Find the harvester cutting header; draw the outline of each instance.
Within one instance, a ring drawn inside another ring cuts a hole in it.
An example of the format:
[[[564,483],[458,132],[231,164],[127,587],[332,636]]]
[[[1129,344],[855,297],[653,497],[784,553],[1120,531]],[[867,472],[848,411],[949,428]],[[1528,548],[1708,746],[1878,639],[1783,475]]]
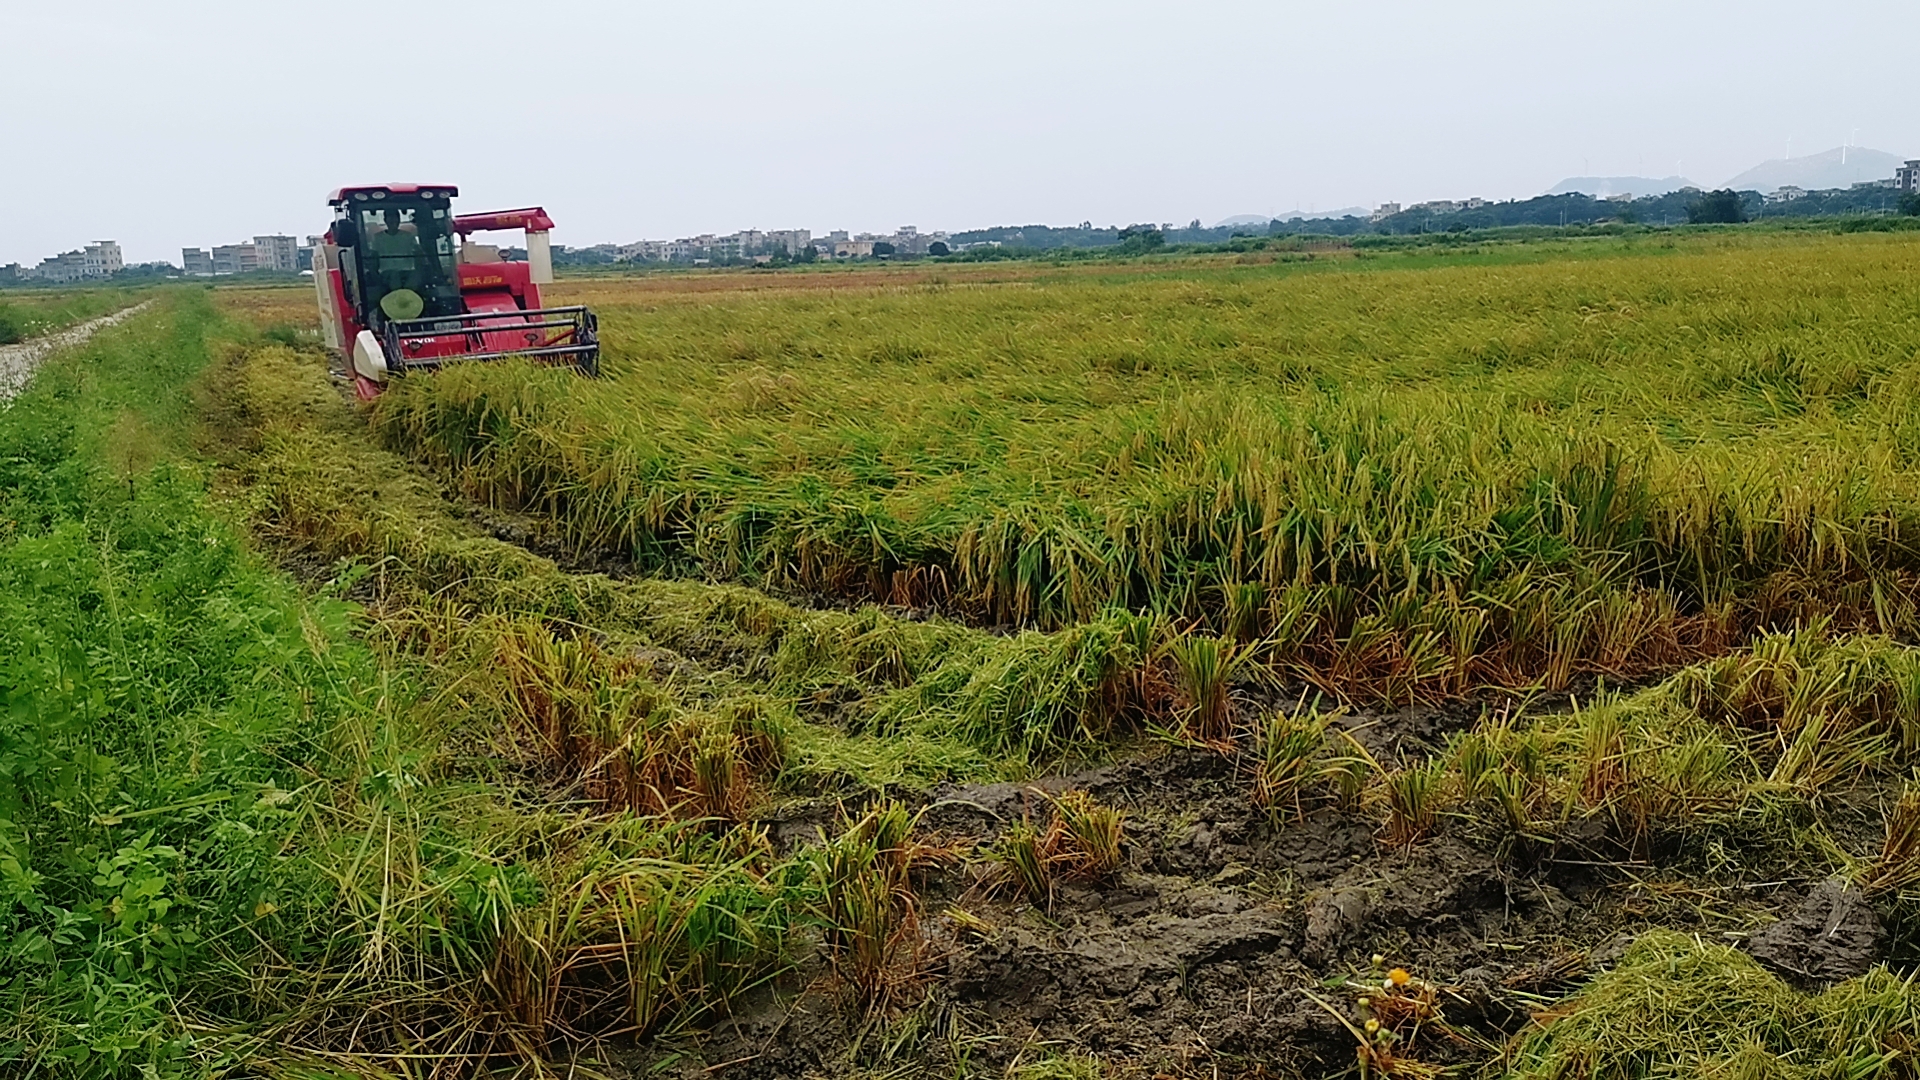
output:
[[[597,319],[585,306],[543,308],[539,287],[552,281],[549,233],[554,224],[542,208],[532,208],[454,217],[450,204],[458,189],[450,185],[392,184],[338,189],[329,198],[335,218],[316,250],[314,268],[323,328],[328,344],[347,358],[361,399],[373,398],[389,378],[454,362],[521,356],[573,366],[587,374],[598,373]],[[507,261],[496,246],[469,242],[473,233],[517,229],[525,235],[526,261]]]

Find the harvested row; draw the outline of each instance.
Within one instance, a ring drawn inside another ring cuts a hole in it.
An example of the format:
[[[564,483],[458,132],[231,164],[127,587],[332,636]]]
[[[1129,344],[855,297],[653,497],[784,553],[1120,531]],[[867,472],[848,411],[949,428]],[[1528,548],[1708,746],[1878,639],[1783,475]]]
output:
[[[619,551],[645,568],[943,609],[972,621],[1043,628],[1074,626],[1120,607],[1228,637],[1271,675],[1362,700],[1453,698],[1481,685],[1566,687],[1579,675],[1643,676],[1724,651],[1757,631],[1824,614],[1840,629],[1906,634],[1916,626],[1915,396],[1909,389],[1920,324],[1907,288],[1918,249],[1909,238],[1689,241],[1670,253],[1618,252],[1578,264],[1466,266],[1404,273],[1196,269],[1176,279],[1047,281],[784,296],[647,292],[645,306],[607,308],[608,381],[484,365],[405,384],[381,399],[374,421],[388,442],[433,463],[462,490],[492,505],[543,512],[580,548]]]
[[[776,726],[793,729],[796,774],[830,785],[857,771],[863,783],[957,775],[1013,775],[1067,753],[1092,751],[1104,740],[1167,712],[1173,695],[1156,665],[1159,627],[1151,620],[1117,612],[1062,632],[997,636],[942,621],[908,621],[871,608],[851,612],[801,609],[747,588],[561,572],[548,560],[483,533],[402,464],[368,444],[310,356],[269,347],[235,354],[225,371],[223,428],[243,435],[232,458],[260,530],[310,557],[360,565],[347,572],[377,599],[381,630],[417,654],[443,651],[478,626],[541,624],[546,635],[581,636],[582,644],[546,644],[536,632],[526,643],[505,645],[512,666],[557,649],[598,657],[604,673],[653,652],[705,667],[704,686],[713,708],[764,710],[770,697]],[[821,724],[797,725],[803,718],[847,732],[849,738],[827,737]]]

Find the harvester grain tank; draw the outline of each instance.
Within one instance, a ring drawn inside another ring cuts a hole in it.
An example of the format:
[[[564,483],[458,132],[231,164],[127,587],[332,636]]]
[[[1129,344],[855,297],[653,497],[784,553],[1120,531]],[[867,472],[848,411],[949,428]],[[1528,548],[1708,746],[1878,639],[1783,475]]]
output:
[[[544,307],[539,287],[553,281],[549,235],[554,223],[540,207],[455,217],[450,205],[458,190],[452,185],[391,184],[336,189],[328,199],[335,217],[315,252],[314,271],[326,343],[346,358],[360,398],[371,399],[393,378],[454,363],[520,356],[598,374],[597,318],[584,306]],[[525,260],[506,260],[496,246],[471,242],[472,234],[516,229],[524,235]]]

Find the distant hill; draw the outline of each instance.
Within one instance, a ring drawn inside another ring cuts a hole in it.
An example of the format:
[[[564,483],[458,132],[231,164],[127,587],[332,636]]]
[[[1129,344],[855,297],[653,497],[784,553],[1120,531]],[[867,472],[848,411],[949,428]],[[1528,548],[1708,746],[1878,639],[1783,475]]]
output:
[[[1250,225],[1266,225],[1272,220],[1288,221],[1311,220],[1335,220],[1349,216],[1366,217],[1371,213],[1365,208],[1355,206],[1326,211],[1307,211],[1295,210],[1271,216],[1246,214],[1225,218],[1215,224],[1213,228],[1227,228]]]
[[[1287,221],[1316,220],[1336,220],[1351,216],[1364,218],[1369,216],[1371,212],[1368,208],[1357,206],[1350,206],[1327,211],[1302,211],[1297,209],[1276,215],[1276,220]]]
[[[1585,194],[1601,198],[1624,194],[1636,198],[1652,197],[1698,185],[1682,176],[1671,176],[1659,179],[1634,176],[1613,176],[1609,177],[1572,177],[1562,180],[1547,191],[1546,195]]]
[[[1724,186],[1732,189],[1770,192],[1784,186],[1796,186],[1810,191],[1848,188],[1857,182],[1891,179],[1903,160],[1895,154],[1864,147],[1839,147],[1818,153],[1785,159],[1769,160],[1728,180]]]

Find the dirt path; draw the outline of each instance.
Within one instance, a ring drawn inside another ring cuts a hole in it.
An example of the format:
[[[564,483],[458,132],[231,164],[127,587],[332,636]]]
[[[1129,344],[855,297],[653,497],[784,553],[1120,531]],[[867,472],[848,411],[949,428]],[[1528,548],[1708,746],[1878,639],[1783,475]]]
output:
[[[0,346],[0,401],[11,398],[21,389],[42,360],[56,350],[83,343],[101,328],[115,324],[151,306],[149,300],[106,316],[100,317],[17,344]]]

